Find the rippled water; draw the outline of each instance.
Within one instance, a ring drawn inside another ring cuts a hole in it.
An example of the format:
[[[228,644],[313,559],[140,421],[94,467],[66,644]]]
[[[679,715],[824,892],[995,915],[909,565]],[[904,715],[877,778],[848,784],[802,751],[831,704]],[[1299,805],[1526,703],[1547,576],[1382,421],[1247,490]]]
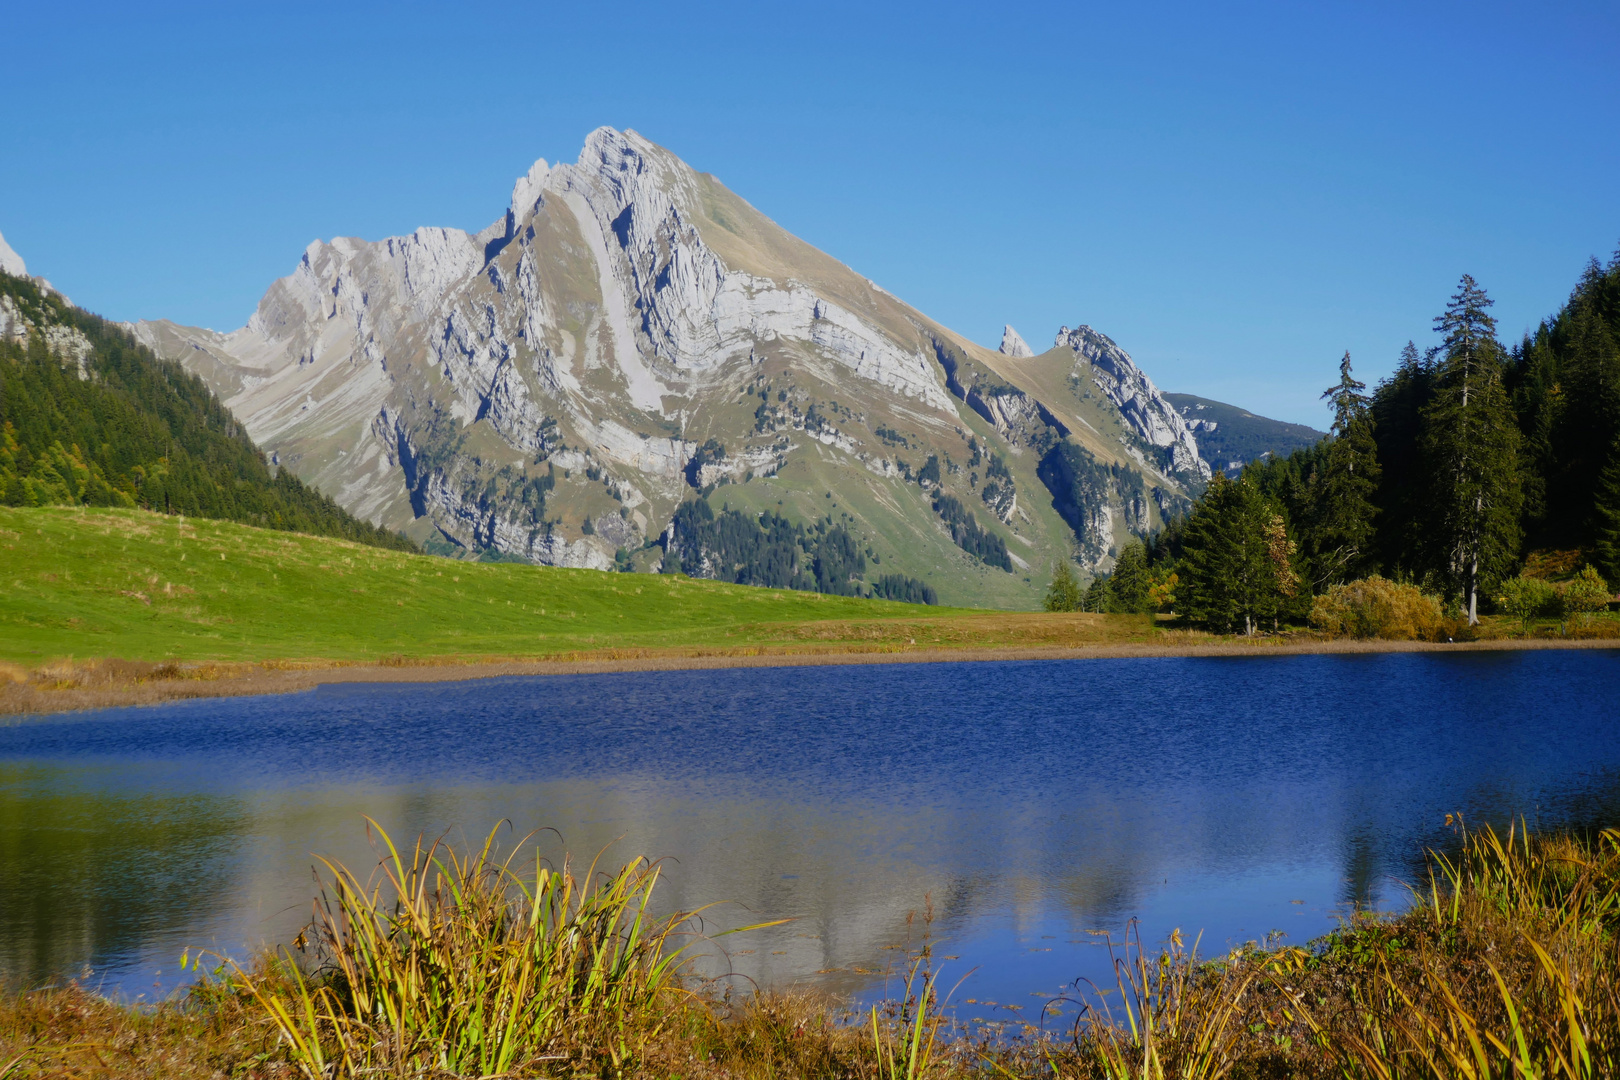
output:
[[[310,914],[312,853],[370,865],[361,815],[371,815],[396,835],[478,835],[504,817],[521,833],[550,826],[539,842],[551,855],[669,856],[666,906],[735,901],[715,912],[715,926],[792,916],[787,926],[729,939],[733,969],[764,985],[814,981],[842,991],[882,992],[882,974],[921,933],[926,903],[947,973],[970,974],[957,996],[1017,1005],[1107,970],[1107,952],[1088,931],[1121,932],[1134,917],[1151,943],[1178,927],[1214,952],[1279,929],[1299,943],[1325,931],[1352,905],[1398,906],[1427,846],[1446,843],[1445,813],[1499,822],[1521,814],[1540,824],[1620,825],[1620,653],[1551,652],[1112,660],[794,668],[521,678],[429,685],[337,685],[298,695],[197,702],[24,721],[0,728],[0,974],[31,981],[72,974],[128,996],[167,991],[181,947],[205,945],[240,954],[259,943],[288,941]]]

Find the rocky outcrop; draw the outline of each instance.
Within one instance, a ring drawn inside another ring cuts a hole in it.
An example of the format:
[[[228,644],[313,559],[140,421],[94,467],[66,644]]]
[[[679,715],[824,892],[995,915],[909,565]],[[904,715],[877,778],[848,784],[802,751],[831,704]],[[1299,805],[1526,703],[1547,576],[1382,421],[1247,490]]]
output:
[[[1025,358],[1032,357],[1034,353],[1017,331],[1010,324],[1004,326],[1004,333],[998,351],[1004,355],[1014,358]]]
[[[1072,349],[1076,357],[1076,366],[1119,411],[1123,419],[1146,446],[1159,452],[1157,461],[1144,462],[1158,469],[1203,480],[1210,478],[1209,467],[1199,455],[1193,432],[1179,412],[1167,402],[1155,385],[1111,339],[1087,326],[1071,330],[1066,325],[1058,333],[1055,346]]]
[[[538,188],[539,201],[554,192],[576,211],[597,255],[603,293],[620,292],[624,304],[608,303],[609,312],[628,323],[613,328],[620,342],[641,342],[658,362],[679,374],[702,373],[753,351],[757,344],[780,339],[807,343],[866,380],[939,409],[951,408],[924,353],[902,349],[881,329],[792,278],[782,282],[730,267],[708,246],[695,222],[702,197],[690,168],[636,134],[601,128],[590,134],[578,165],[551,168]],[[521,186],[527,195],[534,173]]]
[[[27,277],[26,263],[6,242],[2,233],[0,235],[0,271],[15,277]]]
[[[87,361],[92,351],[91,341],[76,326],[54,323],[38,326],[25,315],[10,295],[0,295],[0,339],[25,344],[33,333],[38,332],[51,353],[66,364],[71,364],[81,379],[88,375]]]

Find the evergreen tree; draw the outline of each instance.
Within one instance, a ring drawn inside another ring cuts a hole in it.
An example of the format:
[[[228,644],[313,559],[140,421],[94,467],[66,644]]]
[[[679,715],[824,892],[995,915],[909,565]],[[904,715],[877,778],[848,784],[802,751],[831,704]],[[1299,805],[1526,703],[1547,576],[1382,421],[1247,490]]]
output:
[[[1495,337],[1495,320],[1487,313],[1492,301],[1470,276],[1464,275],[1444,314],[1435,319],[1437,330],[1444,335],[1440,360],[1434,372],[1434,397],[1422,411],[1424,456],[1433,497],[1433,525],[1446,561],[1443,567],[1466,602],[1470,626],[1478,623],[1478,595],[1483,583],[1505,575],[1516,558],[1520,538],[1519,433],[1502,380],[1502,349]]]
[[[1117,558],[1109,582],[1112,599],[1109,610],[1121,613],[1140,613],[1148,610],[1148,594],[1151,584],[1145,546],[1139,541],[1133,541],[1125,546]]]
[[[1077,580],[1067,559],[1059,559],[1052,581],[1044,601],[1045,610],[1051,612],[1069,612],[1081,610],[1084,598]]]
[[[1600,476],[1594,500],[1594,532],[1593,555],[1599,572],[1610,581],[1620,581],[1620,437],[1611,446],[1608,464]]]
[[[1335,416],[1322,466],[1312,475],[1308,493],[1307,554],[1318,590],[1365,573],[1375,536],[1373,499],[1380,473],[1369,398],[1364,393],[1366,386],[1352,376],[1351,356],[1347,351],[1340,364],[1340,381],[1321,395],[1332,402]]]
[[[1217,474],[1188,519],[1183,540],[1184,554],[1177,568],[1176,606],[1181,615],[1221,633],[1240,626],[1251,635],[1263,619],[1277,620],[1293,588],[1293,575],[1287,560],[1292,551],[1279,514],[1248,477],[1233,481]]]
[[[1396,371],[1377,388],[1371,408],[1373,434],[1381,475],[1374,504],[1381,509],[1375,559],[1389,572],[1420,577],[1429,564],[1427,526],[1429,499],[1425,486],[1427,475],[1422,466],[1422,412],[1433,395],[1433,367],[1410,340],[1401,352]]]

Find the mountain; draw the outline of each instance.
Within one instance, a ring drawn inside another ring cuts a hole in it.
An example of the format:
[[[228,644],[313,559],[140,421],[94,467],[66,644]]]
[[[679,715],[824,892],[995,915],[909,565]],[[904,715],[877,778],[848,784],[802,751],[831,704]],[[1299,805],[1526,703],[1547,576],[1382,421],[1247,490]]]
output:
[[[0,271],[8,275],[19,278],[24,278],[28,276],[24,260],[6,243],[3,234],[0,234]]]
[[[1279,421],[1256,415],[1236,406],[1188,394],[1167,393],[1163,396],[1183,417],[1194,434],[1202,457],[1212,470],[1234,475],[1248,463],[1265,458],[1282,458],[1299,449],[1309,448],[1326,437],[1326,433],[1306,426]]]
[[[8,269],[0,270],[0,504],[13,506],[70,505],[141,507],[355,540],[384,547],[412,548],[402,537],[357,520],[284,469],[274,473],[231,415],[196,377],[138,345],[128,331],[75,308],[40,280],[11,274],[23,264],[7,247],[0,257]]]
[[[1059,555],[1101,569],[1129,535],[1147,532],[1199,490],[1210,475],[1190,427],[1118,345],[1090,327],[1064,328],[1038,357],[1010,330],[999,353],[970,342],[781,228],[713,178],[635,132],[593,131],[575,165],[538,162],[515,185],[508,208],[479,234],[438,227],[373,242],[344,238],[311,243],[293,273],[273,284],[245,326],[226,334],[154,320],[133,327],[139,339],[202,377],[275,459],[358,515],[443,553],[599,568],[669,569],[769,584],[825,582],[868,592],[880,576],[917,595],[925,583],[945,602],[1034,607]]]

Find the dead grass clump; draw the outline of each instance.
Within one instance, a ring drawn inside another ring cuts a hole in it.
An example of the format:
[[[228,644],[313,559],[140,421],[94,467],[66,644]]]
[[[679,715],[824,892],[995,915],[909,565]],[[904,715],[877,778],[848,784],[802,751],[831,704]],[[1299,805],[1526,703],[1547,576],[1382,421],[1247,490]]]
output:
[[[299,1074],[278,1043],[277,1033],[254,1014],[250,1004],[231,994],[200,988],[184,999],[141,1010],[122,1006],[72,985],[0,994],[0,1077],[11,1080],[36,1077],[129,1078],[136,1080],[212,1080],[225,1074],[263,1080],[290,1080]]]

